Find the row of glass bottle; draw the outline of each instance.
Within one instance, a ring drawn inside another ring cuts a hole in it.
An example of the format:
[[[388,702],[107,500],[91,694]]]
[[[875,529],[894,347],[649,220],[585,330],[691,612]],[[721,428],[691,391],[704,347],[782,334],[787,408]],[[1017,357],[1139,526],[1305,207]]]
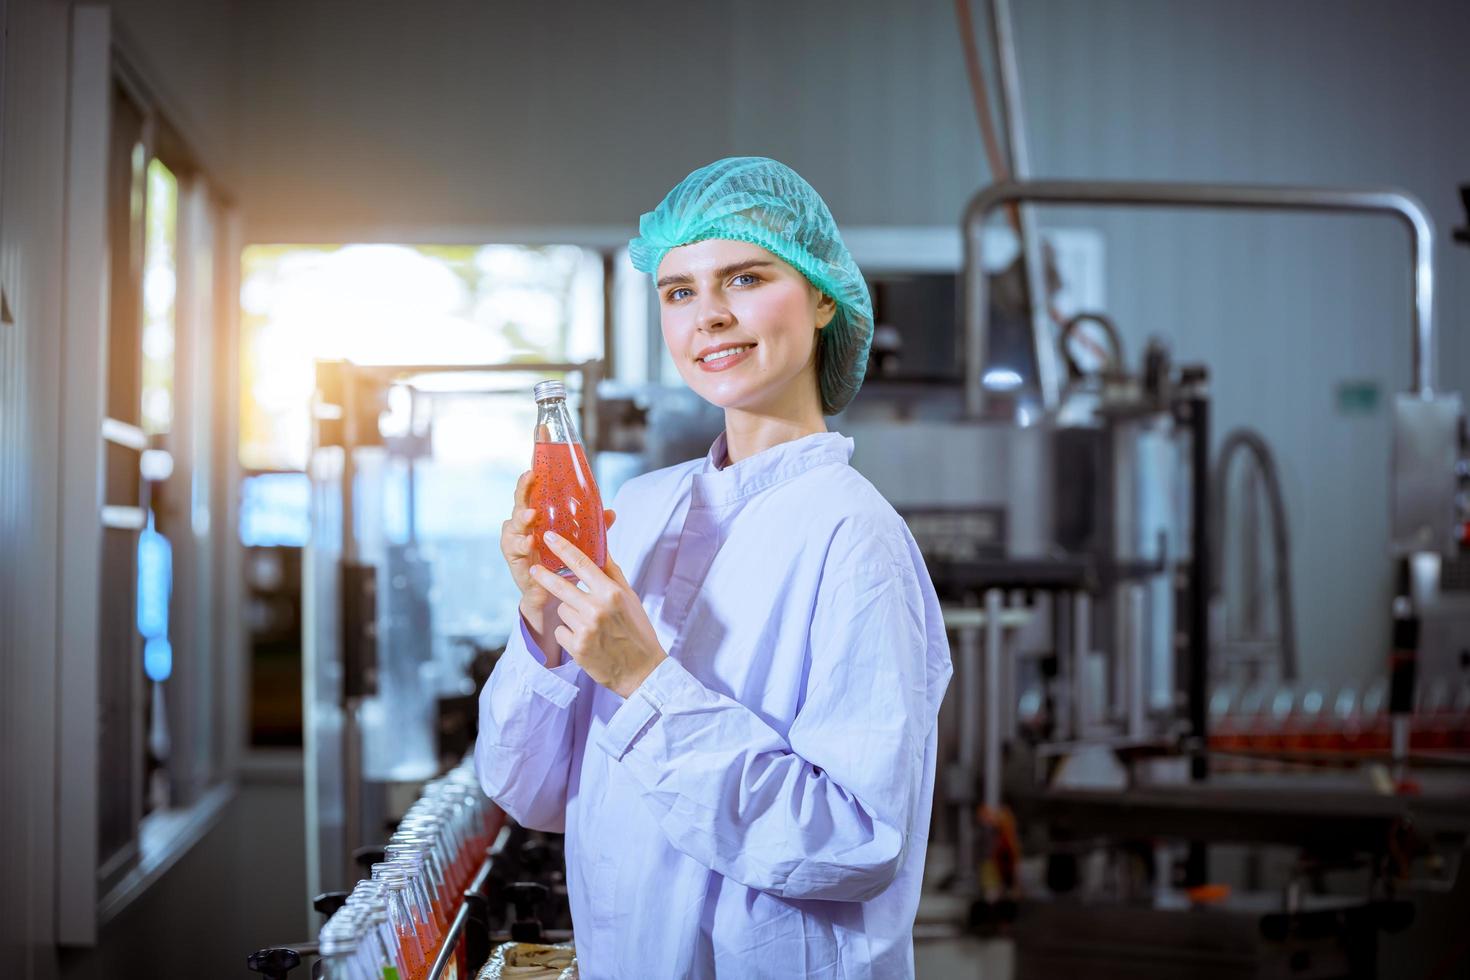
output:
[[[1354,686],[1300,685],[1261,683],[1251,685],[1223,684],[1212,691],[1209,726],[1211,747],[1223,750],[1297,750],[1358,753],[1387,752],[1390,740],[1389,682],[1380,676],[1359,689]],[[1457,691],[1446,678],[1434,678],[1417,686],[1411,724],[1411,748],[1416,750],[1470,750],[1470,679],[1462,680]]]
[[[488,850],[499,814],[480,789],[470,759],[446,775],[427,784],[420,798],[409,808],[385,849],[385,860],[372,866],[370,879],[358,881],[344,905],[323,925],[318,938],[325,980],[425,980],[442,947],[465,888],[469,886]],[[467,976],[462,936],[442,976],[451,980]]]

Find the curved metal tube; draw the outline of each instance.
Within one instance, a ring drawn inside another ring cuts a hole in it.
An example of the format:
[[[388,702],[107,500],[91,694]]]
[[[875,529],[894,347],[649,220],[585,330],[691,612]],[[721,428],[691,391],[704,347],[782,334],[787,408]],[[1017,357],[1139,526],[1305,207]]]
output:
[[[1280,663],[1282,680],[1296,681],[1298,673],[1294,602],[1291,575],[1289,531],[1284,500],[1273,454],[1264,438],[1253,430],[1241,428],[1230,432],[1222,442],[1212,479],[1210,532],[1211,554],[1210,592],[1212,597],[1221,595],[1224,590],[1225,533],[1227,492],[1231,464],[1238,453],[1244,452],[1253,457],[1262,478],[1270,506],[1273,537],[1273,558],[1276,564],[1279,628],[1281,632]]]
[[[1257,210],[1388,214],[1401,218],[1410,229],[1413,288],[1413,390],[1422,397],[1432,395],[1436,355],[1433,339],[1433,225],[1421,202],[1406,192],[1387,189],[1344,189],[1179,183],[1037,180],[1000,182],[982,189],[968,202],[962,221],[965,262],[965,322],[967,335],[965,391],[967,416],[978,419],[984,411],[985,392],[982,383],[988,322],[988,288],[982,259],[984,219],[997,207],[1011,202],[1142,207],[1194,207]]]

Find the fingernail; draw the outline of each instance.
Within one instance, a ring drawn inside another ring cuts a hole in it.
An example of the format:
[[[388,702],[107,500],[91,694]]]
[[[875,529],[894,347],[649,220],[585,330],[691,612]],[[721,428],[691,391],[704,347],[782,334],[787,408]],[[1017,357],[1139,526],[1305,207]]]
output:
[[[553,531],[549,530],[546,531],[544,536],[547,540],[556,541],[561,540],[561,536]]]

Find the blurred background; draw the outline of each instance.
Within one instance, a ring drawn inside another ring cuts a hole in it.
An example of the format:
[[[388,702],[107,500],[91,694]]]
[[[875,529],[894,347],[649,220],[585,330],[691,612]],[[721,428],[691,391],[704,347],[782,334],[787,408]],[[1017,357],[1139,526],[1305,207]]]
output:
[[[24,978],[247,977],[253,950],[298,948],[309,975],[326,893],[350,889],[407,809],[474,744],[474,699],[516,620],[516,595],[497,546],[515,478],[529,464],[536,380],[564,378],[605,500],[630,476],[704,454],[722,419],[684,387],[660,340],[655,293],[625,255],[639,216],[691,169],[727,155],[771,155],[803,173],[829,204],[872,290],[878,330],[863,392],[829,427],[856,439],[854,463],[908,519],[945,604],[956,668],[944,710],[927,888],[914,933],[918,976],[1470,976],[1470,886],[1460,865],[1470,824],[1470,456],[1462,395],[1470,386],[1470,6],[1461,1],[955,0],[749,3],[304,0],[0,0],[0,899],[0,973]],[[557,839],[519,834],[509,878],[544,884],[546,900],[517,906],[493,891],[487,934],[523,920],[569,930]]]

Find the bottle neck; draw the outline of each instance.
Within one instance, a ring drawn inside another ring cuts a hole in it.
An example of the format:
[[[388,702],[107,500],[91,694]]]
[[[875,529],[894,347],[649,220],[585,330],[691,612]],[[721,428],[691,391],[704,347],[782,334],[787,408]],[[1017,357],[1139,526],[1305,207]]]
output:
[[[572,416],[564,398],[549,398],[538,402],[538,414],[534,440],[539,443],[576,443],[580,441]]]

